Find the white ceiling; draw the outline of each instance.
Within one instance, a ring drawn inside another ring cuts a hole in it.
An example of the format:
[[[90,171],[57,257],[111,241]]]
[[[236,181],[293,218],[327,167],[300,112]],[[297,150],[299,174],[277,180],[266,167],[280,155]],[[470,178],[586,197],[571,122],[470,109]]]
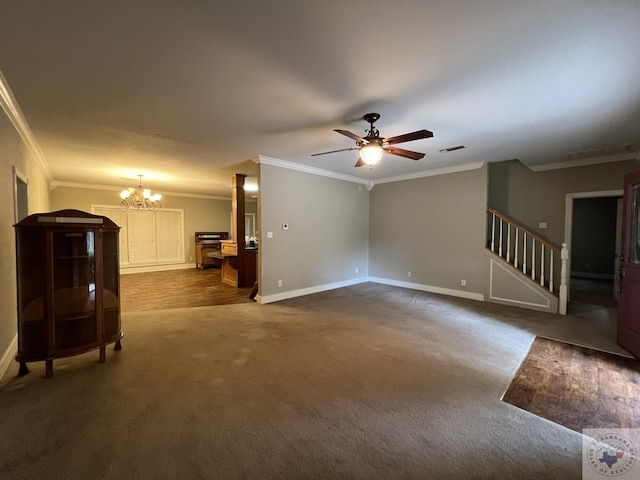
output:
[[[228,195],[231,173],[254,173],[257,167],[248,159],[261,155],[373,180],[482,161],[517,159],[531,166],[589,155],[637,148],[640,141],[640,3],[636,0],[467,0],[309,0],[149,1],[24,0],[0,2],[0,68],[32,129],[56,181],[125,186],[140,172],[144,185],[160,191]],[[384,138],[425,128],[434,132],[434,137],[398,146],[428,154],[420,162],[387,155],[376,168],[354,168],[357,151],[311,158],[312,153],[355,146],[355,142],[331,130],[339,127],[364,136],[367,124],[359,118],[368,111],[382,114],[376,125]],[[437,150],[462,144],[468,148],[446,154]]]

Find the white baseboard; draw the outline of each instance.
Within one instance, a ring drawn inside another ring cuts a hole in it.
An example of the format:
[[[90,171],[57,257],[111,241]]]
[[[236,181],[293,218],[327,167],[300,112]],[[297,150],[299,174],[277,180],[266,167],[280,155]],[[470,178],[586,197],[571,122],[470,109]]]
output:
[[[135,273],[142,273],[162,271],[178,270],[185,269],[196,268],[196,263],[181,263],[179,264],[153,265],[128,267],[126,266],[120,267],[120,275]]]
[[[483,301],[485,298],[483,294],[414,283],[399,281],[377,277],[364,277],[355,279],[296,290],[289,291],[264,297],[260,296],[256,296],[256,301],[261,304],[265,304],[311,294],[367,282],[371,282],[429,292],[474,300]]]
[[[486,300],[484,294],[460,290],[408,282],[382,278],[378,277],[368,277],[368,281],[388,285],[401,287],[433,293],[474,300],[482,301]]]
[[[15,356],[17,351],[18,338],[16,334],[13,339],[9,346],[2,356],[0,360],[0,380],[4,376]]]
[[[261,304],[265,304],[288,299],[297,297],[321,292],[358,284],[369,281],[367,277],[360,277],[362,278],[353,279],[301,289],[288,291],[276,294],[265,296],[257,296],[256,301]]]

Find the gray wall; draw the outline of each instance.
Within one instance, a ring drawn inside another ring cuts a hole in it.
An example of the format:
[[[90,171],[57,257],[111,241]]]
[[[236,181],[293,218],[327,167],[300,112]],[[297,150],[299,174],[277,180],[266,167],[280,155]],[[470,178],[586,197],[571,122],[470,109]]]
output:
[[[261,259],[260,296],[270,302],[269,296],[284,295],[289,292],[367,277],[369,211],[368,192],[364,186],[354,183],[264,164],[260,164],[260,253]],[[289,231],[281,230],[284,223],[289,225]],[[273,232],[273,238],[267,238],[267,232]],[[278,279],[283,281],[282,287],[277,286]],[[355,273],[357,267],[360,273]]]
[[[4,373],[3,369],[12,358],[16,351],[9,350],[17,334],[17,299],[15,250],[13,182],[12,168],[14,164],[20,172],[28,178],[28,192],[29,214],[49,210],[49,195],[48,182],[37,163],[24,144],[3,110],[0,109],[0,169],[2,173],[0,177],[0,241],[3,247],[0,251],[0,375]]]
[[[576,193],[615,190],[623,188],[623,178],[625,174],[640,169],[640,164],[633,160],[535,172],[515,160],[489,164],[489,191],[488,202],[491,207],[523,224],[558,246],[564,241],[565,213],[565,199],[567,193]],[[547,222],[548,229],[538,230],[538,222]]]
[[[482,295],[484,291],[484,252],[485,210],[487,195],[487,166],[478,169],[399,182],[376,185],[370,193],[370,243],[369,272],[370,276],[434,287],[474,293]],[[460,286],[463,279],[468,283],[466,287]]]
[[[185,257],[187,263],[195,262],[195,242],[194,235],[196,231],[226,231],[231,233],[231,197],[227,200],[208,198],[193,197],[170,195],[164,194],[162,200],[162,208],[184,209]],[[54,189],[51,195],[51,210],[58,210],[71,208],[91,212],[91,204],[102,205],[120,205],[119,189],[107,190],[61,186]],[[246,202],[246,212],[255,214],[257,210],[257,202]]]

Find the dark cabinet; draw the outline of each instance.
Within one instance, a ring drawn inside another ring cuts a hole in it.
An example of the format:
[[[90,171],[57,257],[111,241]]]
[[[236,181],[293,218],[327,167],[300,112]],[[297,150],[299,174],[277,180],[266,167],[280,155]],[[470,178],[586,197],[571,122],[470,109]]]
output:
[[[100,349],[99,361],[104,362],[106,345],[115,342],[115,351],[121,348],[120,292],[118,248],[119,227],[108,218],[75,210],[63,210],[55,212],[31,215],[15,225],[16,233],[18,314],[18,351],[16,359],[20,364],[20,374],[28,374],[27,361],[46,361],[46,377],[52,376],[53,359],[79,354],[94,349]]]

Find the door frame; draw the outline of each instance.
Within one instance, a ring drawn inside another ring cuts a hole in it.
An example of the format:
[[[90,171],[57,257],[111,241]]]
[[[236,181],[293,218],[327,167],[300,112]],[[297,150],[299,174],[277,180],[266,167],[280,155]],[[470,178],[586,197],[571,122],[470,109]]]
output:
[[[624,193],[624,189],[618,189],[614,190],[599,191],[585,192],[567,193],[565,197],[565,217],[564,240],[568,247],[570,253],[572,250],[572,233],[573,219],[574,199],[611,197],[623,197]],[[570,300],[571,284],[571,254],[567,261],[567,300]]]

